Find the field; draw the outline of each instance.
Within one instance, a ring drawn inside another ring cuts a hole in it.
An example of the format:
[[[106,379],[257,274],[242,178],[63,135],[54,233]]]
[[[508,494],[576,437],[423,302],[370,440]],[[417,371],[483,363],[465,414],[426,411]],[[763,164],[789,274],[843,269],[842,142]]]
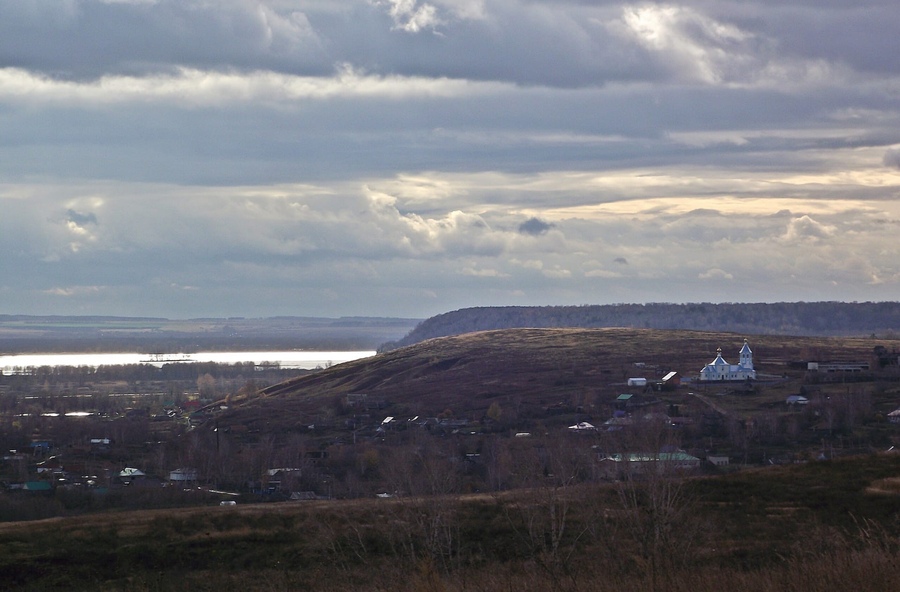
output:
[[[641,517],[622,504],[617,484],[451,497],[309,502],[110,513],[80,517],[0,525],[0,578],[10,590],[217,590],[485,590],[723,590],[890,590],[900,559],[897,535],[900,498],[895,490],[880,486],[900,476],[900,455],[880,454],[785,467],[774,467],[712,478],[695,478],[684,481],[684,508],[662,549],[641,546],[636,525]],[[565,530],[544,519],[553,513],[565,523]]]

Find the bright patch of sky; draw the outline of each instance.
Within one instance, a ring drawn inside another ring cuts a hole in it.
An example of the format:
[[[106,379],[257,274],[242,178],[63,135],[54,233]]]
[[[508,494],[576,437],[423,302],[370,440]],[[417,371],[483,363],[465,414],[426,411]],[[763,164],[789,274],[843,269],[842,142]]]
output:
[[[575,0],[134,0],[0,0],[0,313],[191,316],[364,315],[422,317],[466,306],[634,302],[900,300],[900,64],[895,57],[900,5],[893,1],[587,2]]]

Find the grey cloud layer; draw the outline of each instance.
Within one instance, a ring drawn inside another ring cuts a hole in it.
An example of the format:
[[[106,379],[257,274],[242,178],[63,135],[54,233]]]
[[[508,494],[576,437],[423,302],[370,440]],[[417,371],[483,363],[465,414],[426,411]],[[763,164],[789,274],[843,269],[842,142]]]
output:
[[[168,0],[134,2],[3,0],[0,4],[0,52],[5,64],[64,78],[94,78],[108,74],[141,74],[167,71],[176,66],[204,69],[268,70],[299,75],[325,75],[339,63],[350,63],[372,72],[513,81],[517,83],[574,86],[641,80],[745,81],[757,77],[814,76],[842,63],[859,72],[898,73],[893,41],[900,19],[892,2],[783,4],[682,2],[678,4],[526,2],[520,0],[444,1],[397,0],[316,2],[287,2]]]
[[[426,315],[466,305],[709,300],[897,299],[900,295],[899,248],[893,238],[900,223],[900,76],[894,31],[900,30],[900,8],[893,2],[716,2],[644,3],[499,0],[394,0],[348,1],[0,0],[0,312],[193,315],[338,314]]]

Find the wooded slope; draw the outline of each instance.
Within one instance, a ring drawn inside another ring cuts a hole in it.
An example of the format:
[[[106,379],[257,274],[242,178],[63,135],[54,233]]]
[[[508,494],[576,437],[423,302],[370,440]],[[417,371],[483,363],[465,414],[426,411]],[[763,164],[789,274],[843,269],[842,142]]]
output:
[[[432,338],[488,330],[524,327],[560,328],[565,327],[597,328],[606,327],[624,327],[666,329],[684,329],[755,334],[815,336],[883,335],[900,332],[900,302],[872,302],[856,303],[834,302],[796,302],[792,303],[720,303],[672,304],[666,303],[529,307],[516,306],[468,308],[446,313],[425,320],[405,337],[397,342],[385,344],[384,349],[408,345]]]

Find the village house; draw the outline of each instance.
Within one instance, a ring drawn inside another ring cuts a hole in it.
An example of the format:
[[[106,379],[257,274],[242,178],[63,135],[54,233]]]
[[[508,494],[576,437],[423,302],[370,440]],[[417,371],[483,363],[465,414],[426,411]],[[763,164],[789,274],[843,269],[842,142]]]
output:
[[[114,486],[126,486],[132,488],[150,489],[163,487],[163,480],[157,477],[148,475],[139,469],[132,467],[127,467],[117,473],[115,481],[109,485]]]
[[[591,433],[596,431],[596,427],[592,424],[585,421],[583,421],[576,424],[567,427],[572,433]]]
[[[623,411],[634,404],[632,400],[635,397],[631,394],[620,394],[616,399],[614,403],[615,409]]]
[[[178,468],[169,472],[169,482],[187,483],[196,482],[198,477],[196,469],[188,468]]]
[[[265,483],[266,491],[271,493],[279,491],[284,492],[290,492],[296,489],[296,484],[300,481],[302,474],[302,468],[286,467],[267,469]]]
[[[117,474],[117,478],[120,483],[128,485],[134,483],[144,480],[146,478],[146,474],[139,469],[131,467],[126,467]]]
[[[657,390],[673,390],[679,386],[681,382],[681,377],[677,371],[669,371],[656,385]]]

